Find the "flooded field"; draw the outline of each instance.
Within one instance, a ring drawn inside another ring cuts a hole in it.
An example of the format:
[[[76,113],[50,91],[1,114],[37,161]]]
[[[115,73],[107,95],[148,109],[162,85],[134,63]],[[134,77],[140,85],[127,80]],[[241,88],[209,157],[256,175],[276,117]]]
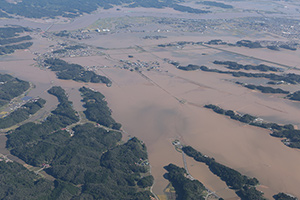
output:
[[[151,52],[135,52],[131,49],[126,55],[126,50],[109,50],[112,60],[126,59],[128,54],[132,54],[136,60],[159,60],[161,64],[161,71],[143,71],[144,77],[136,72],[111,67],[102,69],[98,72],[112,78],[113,86],[109,88],[94,84],[94,88],[104,93],[113,112],[114,118],[122,124],[125,131],[129,134],[142,139],[147,145],[153,174],[155,178],[154,192],[159,195],[163,194],[163,190],[167,184],[167,180],[162,178],[164,173],[163,166],[173,163],[183,166],[181,155],[173,149],[172,141],[178,139],[185,144],[193,146],[198,150],[213,157],[218,161],[239,171],[249,176],[253,176],[259,179],[262,185],[260,188],[269,198],[277,192],[282,191],[291,193],[295,195],[299,195],[297,187],[300,183],[300,177],[297,177],[297,167],[300,156],[299,150],[288,148],[278,139],[271,137],[268,131],[239,123],[201,107],[209,103],[216,104],[227,109],[232,109],[240,112],[252,114],[277,123],[291,123],[296,125],[300,124],[297,117],[299,110],[295,108],[295,103],[282,98],[282,96],[261,94],[239,86],[228,80],[233,78],[228,75],[222,75],[199,71],[189,72],[180,71],[173,66],[163,62],[163,58],[175,59],[181,63],[188,64],[193,61],[197,64],[204,62],[209,63],[210,59],[195,58],[203,52],[228,57],[230,55],[224,55],[215,50],[203,49],[181,49],[176,53],[171,51],[161,52],[160,50],[156,53],[153,47]],[[210,173],[201,176],[200,172],[207,170],[206,167],[189,159],[188,163],[192,174],[211,189],[227,199],[236,198],[235,192],[225,189],[224,183]],[[97,65],[110,64],[104,56],[86,58],[68,58],[67,61],[87,65]],[[179,103],[180,99],[185,100],[185,104]],[[291,173],[296,175],[291,179]],[[178,57],[179,53],[184,56]]]
[[[210,46],[192,45],[161,48],[156,45],[181,41],[208,41],[212,39],[219,39],[230,42],[237,42],[241,37],[224,30],[224,32],[212,31],[205,33],[168,33],[166,38],[155,40],[146,40],[141,38],[149,33],[121,33],[102,35],[97,35],[91,38],[80,42],[91,46],[108,48],[99,50],[104,55],[73,57],[67,57],[61,58],[66,61],[79,64],[83,66],[97,66],[94,71],[111,79],[113,84],[110,88],[102,84],[81,83],[57,79],[55,73],[47,69],[37,67],[33,59],[37,57],[34,52],[44,53],[49,51],[49,46],[55,45],[57,41],[43,37],[38,33],[33,33],[34,43],[30,50],[18,51],[14,54],[0,57],[0,73],[7,73],[34,84],[35,88],[31,90],[28,96],[38,96],[47,100],[45,107],[38,112],[31,120],[33,121],[46,116],[55,108],[59,101],[53,96],[48,94],[47,90],[57,84],[64,88],[77,111],[84,111],[78,89],[83,86],[94,88],[104,94],[115,119],[122,124],[125,132],[124,139],[135,136],[144,141],[147,147],[151,166],[151,172],[155,179],[153,190],[156,195],[163,195],[168,182],[163,176],[166,172],[163,167],[171,163],[184,167],[182,155],[176,151],[172,143],[176,138],[186,145],[190,145],[201,152],[215,159],[219,162],[249,176],[257,178],[261,184],[258,189],[263,191],[266,197],[271,199],[273,195],[279,192],[286,192],[300,197],[300,176],[298,168],[300,164],[300,151],[286,146],[279,139],[269,136],[271,131],[246,125],[217,114],[210,110],[203,108],[204,104],[215,104],[225,109],[229,109],[257,116],[267,121],[283,124],[290,123],[300,127],[299,113],[300,109],[300,103],[291,101],[278,94],[264,94],[250,90],[234,83],[236,81],[259,84],[265,84],[268,80],[262,79],[246,78],[200,71],[182,71],[167,62],[165,58],[176,61],[185,66],[189,64],[204,65],[222,70],[226,68],[212,64],[214,60],[228,60],[246,64],[265,64],[283,68],[286,73],[295,73],[300,74],[300,61],[299,50],[295,51],[284,50],[279,52],[266,49],[252,49],[240,47],[218,46],[214,49]],[[144,13],[145,9],[136,9],[122,8],[121,12],[110,10],[82,16],[64,25],[62,20],[50,27],[50,31],[73,30],[91,25],[101,17],[144,16],[159,16],[195,18],[222,18],[225,13],[211,14],[200,16],[184,14],[168,9],[149,9]],[[228,189],[224,182],[210,172],[206,166],[187,157],[188,168],[192,176],[202,182],[206,187],[225,199],[238,199],[233,190]],[[0,25],[11,23],[26,25],[35,28],[47,29],[53,22],[43,22],[22,19],[18,21],[14,20],[1,21]],[[123,67],[125,60],[133,63],[154,61],[159,63],[159,67],[152,69],[130,70]],[[0,135],[0,153],[9,154],[5,147],[6,136]],[[283,85],[278,87],[292,92],[300,90],[300,85]],[[258,13],[234,13],[227,18],[246,16],[257,16]],[[259,39],[275,39],[270,34],[261,33]],[[285,40],[282,36],[276,39]],[[238,3],[241,8],[245,5]]]
[[[180,163],[180,156],[173,148],[171,142],[175,139],[179,139],[185,143],[194,147],[202,152],[214,157],[220,162],[240,171],[248,175],[257,177],[263,185],[267,185],[268,188],[272,188],[272,192],[267,193],[267,189],[261,189],[271,196],[273,191],[287,191],[298,195],[296,187],[299,183],[299,176],[292,181],[290,174],[294,173],[297,174],[297,168],[299,157],[299,151],[286,147],[278,139],[270,137],[268,131],[248,126],[230,120],[224,117],[194,105],[182,105],[168,94],[157,88],[157,93],[153,91],[155,86],[144,83],[139,86],[126,86],[122,87],[119,83],[120,88],[112,88],[112,91],[103,91],[107,98],[116,119],[124,125],[124,129],[131,134],[137,136],[146,142],[149,152],[149,156],[153,171],[156,180],[160,180],[164,172],[161,167],[166,165],[170,162]],[[211,94],[205,91],[204,87],[197,87],[193,90],[194,96],[199,100],[194,103],[203,106],[203,102],[209,102],[209,97],[215,99],[223,98],[225,94]],[[172,93],[184,91],[183,80],[178,81],[177,84],[163,76],[161,78],[166,85],[165,89],[173,89]],[[251,109],[252,113],[261,112],[270,113],[270,109],[263,107],[253,110],[253,106]],[[161,185],[154,185],[154,191],[160,194],[162,191]],[[169,156],[170,151],[174,151],[173,156]],[[278,158],[279,153],[286,155]],[[219,188],[213,187],[214,191],[218,191]],[[236,99],[235,98],[234,105],[240,100]],[[190,100],[188,96],[184,95],[185,99]],[[113,99],[122,99],[122,101],[117,101]],[[240,108],[233,105],[231,108]],[[293,112],[295,117],[298,112]],[[205,184],[206,180],[200,180]],[[285,179],[284,184],[280,181]],[[286,166],[289,169],[283,170]],[[113,78],[113,73],[109,75]],[[240,97],[241,102],[244,97]],[[179,160],[175,160],[176,156]],[[228,94],[225,97],[232,95]]]

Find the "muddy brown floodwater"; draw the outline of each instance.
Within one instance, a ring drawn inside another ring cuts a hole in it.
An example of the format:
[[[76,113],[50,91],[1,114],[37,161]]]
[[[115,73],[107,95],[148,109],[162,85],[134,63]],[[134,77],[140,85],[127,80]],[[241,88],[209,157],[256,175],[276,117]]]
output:
[[[144,141],[147,145],[152,172],[155,179],[153,190],[157,195],[163,195],[163,189],[167,186],[168,182],[162,175],[167,172],[162,168],[172,162],[183,167],[181,154],[175,151],[172,144],[173,140],[178,139],[185,144],[189,145],[206,154],[213,157],[218,161],[249,176],[258,178],[262,185],[258,188],[263,191],[268,198],[279,192],[285,192],[300,196],[298,189],[300,182],[300,177],[297,172],[297,167],[300,163],[300,151],[284,146],[279,139],[271,137],[266,130],[242,124],[203,108],[205,104],[212,103],[228,109],[236,110],[240,112],[252,114],[277,123],[292,123],[296,125],[300,124],[298,117],[299,109],[293,102],[283,99],[281,95],[268,95],[255,92],[234,84],[233,76],[196,71],[190,72],[181,71],[163,61],[163,57],[178,61],[184,65],[191,64],[207,64],[212,67],[219,68],[211,63],[218,54],[218,59],[223,60],[233,59],[239,62],[244,59],[251,63],[260,63],[261,61],[251,58],[234,55],[217,50],[200,47],[188,47],[181,49],[171,48],[163,50],[155,47],[156,40],[152,46],[144,47],[145,53],[132,49],[109,50],[110,60],[105,56],[96,56],[84,58],[66,58],[67,61],[89,66],[93,65],[98,66],[118,64],[119,59],[128,59],[128,54],[134,55],[134,59],[143,61],[156,60],[161,63],[161,71],[142,72],[150,79],[143,78],[139,73],[115,68],[103,68],[97,72],[112,78],[113,86],[108,88],[98,84],[88,84],[92,87],[105,94],[108,102],[113,111],[114,118],[123,125],[124,130],[132,136],[136,136]],[[211,190],[226,199],[237,198],[236,194],[231,190],[218,178],[209,172],[206,166],[191,159],[187,159],[189,169],[192,175],[200,180]],[[128,35],[123,38],[122,46],[130,45],[133,38]],[[199,40],[194,36],[181,36],[179,40],[192,41]],[[93,38],[94,45],[110,44],[107,40],[103,41]],[[287,89],[300,90],[299,86],[286,86]],[[243,49],[242,53],[251,55],[252,50]],[[167,42],[176,41],[176,36],[169,38]],[[294,61],[297,57],[294,52],[290,54]],[[177,100],[183,100],[187,103],[182,104]],[[257,54],[258,58],[262,58],[261,54]],[[283,62],[279,64],[294,64]],[[203,54],[204,53],[208,56],[198,56]],[[266,59],[272,60],[268,55]],[[245,77],[240,79],[247,81]],[[144,41],[140,41],[142,46]],[[113,46],[117,45],[114,41]]]
[[[244,48],[219,46],[220,50],[208,47],[196,46],[158,48],[156,44],[179,41],[206,41],[217,38],[233,42],[242,39],[226,32],[226,36],[222,37],[222,31],[216,32],[204,33],[169,33],[168,38],[161,40],[144,40],[140,38],[149,33],[132,33],[99,35],[87,40],[79,42],[95,46],[111,48],[103,51],[103,56],[64,58],[64,60],[86,66],[102,66],[95,71],[110,78],[113,83],[112,87],[107,87],[103,84],[79,83],[72,81],[58,80],[53,72],[35,67],[33,52],[46,52],[48,47],[57,43],[42,37],[38,33],[34,33],[34,44],[29,51],[18,51],[12,55],[0,57],[0,72],[9,74],[33,83],[36,87],[30,91],[29,96],[39,96],[47,100],[46,105],[33,120],[41,116],[46,116],[55,108],[58,103],[56,98],[48,94],[47,90],[54,85],[60,85],[65,89],[77,111],[84,111],[78,89],[83,86],[94,88],[104,94],[113,113],[114,118],[123,125],[123,129],[128,135],[124,134],[124,139],[135,136],[144,141],[148,149],[149,160],[151,165],[151,172],[155,179],[153,190],[157,195],[163,195],[168,182],[163,176],[166,172],[163,167],[171,163],[184,167],[182,155],[176,151],[171,142],[178,138],[183,144],[192,146],[201,152],[215,158],[218,162],[237,170],[243,174],[260,179],[261,185],[257,188],[263,191],[268,199],[278,192],[286,192],[300,197],[300,176],[298,168],[300,164],[300,151],[283,145],[279,138],[270,137],[270,131],[246,125],[217,114],[210,110],[203,108],[205,104],[211,103],[229,109],[258,116],[266,120],[279,123],[291,123],[299,127],[300,123],[299,116],[300,107],[298,103],[284,99],[282,95],[269,95],[251,91],[233,83],[237,81],[264,83],[265,79],[234,78],[229,75],[195,71],[189,72],[180,70],[164,61],[164,57],[176,61],[184,65],[191,64],[206,65],[212,68],[223,69],[211,63],[215,60],[230,60],[238,62],[256,64],[263,63],[277,66],[288,65],[297,68],[287,70],[286,72],[300,73],[298,69],[300,61],[299,50],[294,52],[288,51],[275,52],[265,49],[256,50]],[[139,11],[125,8],[122,12],[105,11],[77,18],[69,24],[55,24],[50,30],[71,30],[88,26],[102,16],[110,17],[131,16],[167,16],[185,18],[221,18],[225,14],[194,15],[184,14],[177,16],[177,12],[166,9],[161,11],[157,14],[157,10],[153,9],[147,13],[143,13],[144,9]],[[237,195],[231,190],[203,164],[187,157],[187,165],[192,176],[202,182],[205,186],[225,199],[238,199]],[[129,60],[128,55],[133,55],[132,61],[158,61],[161,69],[148,71],[144,70],[140,73],[119,68],[122,64],[120,60]],[[54,22],[41,23],[22,19],[5,21],[45,29]],[[5,147],[6,136],[0,135],[0,153],[9,154]],[[300,90],[300,85],[285,85],[280,87],[292,91]],[[257,15],[256,13],[236,14],[228,18]],[[272,39],[272,35],[261,33],[261,39]],[[89,23],[85,24],[88,19]]]
[[[106,70],[105,72],[117,82],[119,86],[114,86],[110,88],[97,87],[96,89],[103,92],[106,96],[113,113],[114,118],[123,124],[123,128],[129,133],[143,140],[147,144],[150,162],[152,167],[152,172],[155,178],[154,192],[161,195],[168,182],[162,177],[165,172],[162,167],[170,163],[174,163],[183,167],[181,155],[175,151],[172,145],[172,140],[179,139],[184,143],[192,146],[198,150],[210,156],[214,157],[218,161],[247,175],[257,177],[261,182],[264,187],[261,188],[269,198],[277,192],[281,191],[291,193],[299,196],[298,186],[300,183],[300,177],[297,172],[297,167],[300,163],[300,154],[298,150],[289,148],[283,145],[279,139],[269,136],[269,132],[265,130],[248,126],[231,120],[203,108],[188,103],[182,104],[167,93],[151,83],[140,80],[140,84],[136,79],[140,79],[136,73],[137,78],[133,79],[132,73],[126,77],[127,82],[123,80],[119,75],[119,70]],[[202,176],[198,173],[203,166],[196,169],[199,164],[188,160],[189,165],[193,164],[191,171],[192,175],[196,177],[213,191],[218,191],[218,194],[227,198],[233,198],[237,196],[231,191],[226,190],[223,184],[211,174]],[[198,97],[197,101],[193,100],[195,104],[203,105],[209,98],[223,100],[219,90],[207,92],[209,89],[196,87],[191,84],[189,93],[193,92]],[[157,82],[159,78],[164,81],[159,84],[166,90],[172,90],[172,94],[184,94],[186,90],[185,84],[190,84],[182,80],[173,81],[164,76],[154,74]],[[209,82],[206,77],[201,77],[201,82]],[[243,101],[244,96],[235,96]],[[189,101],[188,96],[181,95]],[[191,91],[191,87],[196,89]]]

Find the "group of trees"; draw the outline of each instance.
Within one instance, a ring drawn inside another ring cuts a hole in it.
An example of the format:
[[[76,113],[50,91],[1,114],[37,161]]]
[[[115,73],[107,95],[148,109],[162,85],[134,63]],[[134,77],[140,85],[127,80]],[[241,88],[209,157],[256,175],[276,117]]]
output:
[[[113,129],[119,130],[121,128],[121,124],[117,123],[111,116],[111,111],[109,107],[107,106],[107,102],[104,100],[105,96],[99,92],[97,92],[85,87],[81,87],[79,91],[80,91],[83,97],[83,102],[85,102],[84,106],[86,109],[84,112],[87,118],[92,121],[96,122],[104,126],[109,127]]]
[[[195,9],[187,6],[183,6],[176,3],[180,2],[182,1],[168,0],[111,0],[104,0],[100,1],[96,0],[88,0],[83,2],[81,1],[75,2],[70,0],[66,0],[62,2],[46,0],[35,1],[33,0],[26,0],[16,3],[10,3],[4,0],[0,0],[0,8],[4,11],[10,14],[14,14],[31,18],[39,18],[48,17],[53,18],[59,16],[70,17],[70,18],[78,16],[84,13],[90,13],[94,11],[100,7],[107,9],[111,8],[116,5],[120,5],[124,4],[128,7],[162,8],[169,7],[182,12],[199,13],[206,13],[209,11],[204,11],[199,9]]]
[[[278,46],[274,45],[270,45],[266,46],[266,47],[271,50],[278,51],[280,50]]]
[[[241,47],[254,48],[266,48],[271,50],[278,51],[281,49],[279,48],[295,51],[298,49],[294,47],[297,45],[295,44],[288,44],[272,45],[262,46],[260,42],[258,41],[253,41],[255,42],[248,40],[244,40],[238,41],[235,43],[228,43],[223,41],[219,39],[213,39],[215,40],[211,40],[206,44],[213,45],[224,45]]]
[[[14,162],[10,162],[0,161],[0,199],[19,199],[28,200],[33,199],[31,200],[47,199],[48,196],[50,196],[53,185],[53,183],[44,179],[40,179],[35,173],[31,172],[20,164]]]
[[[271,93],[284,94],[288,94],[291,92],[283,90],[279,88],[274,88],[267,86],[256,85],[250,84],[245,84],[237,81],[236,83],[235,81],[235,83],[243,86],[249,89],[254,90],[258,90],[262,92],[263,93]]]
[[[300,101],[300,91],[297,91],[287,96],[287,98],[291,100]]]
[[[300,149],[300,130],[289,129],[285,129],[283,130],[277,131],[273,131],[273,133],[271,135],[275,137],[286,138],[288,139],[288,141],[284,140],[285,144],[290,147],[295,148],[296,148]]]
[[[257,41],[253,42],[249,40],[240,40],[242,41],[237,41],[236,44],[236,46],[241,46],[251,48],[262,48],[261,44],[259,44],[261,43]]]
[[[79,81],[85,82],[100,83],[111,84],[111,82],[107,77],[95,74],[95,72],[91,71],[86,71],[81,65],[68,63],[60,59],[55,58],[51,58],[44,61],[49,67],[52,71],[55,71],[58,78],[61,79]]]
[[[298,49],[293,46],[297,46],[295,45],[281,44],[282,45],[277,45],[265,46],[269,49],[272,50],[279,51],[280,49],[281,48],[293,51],[295,51]]]
[[[216,113],[229,116],[232,119],[237,120],[244,123],[248,123],[250,125],[272,130],[271,136],[276,137],[285,138],[289,139],[283,141],[285,145],[286,145],[293,148],[300,148],[300,130],[295,130],[293,125],[289,124],[284,125],[280,125],[276,123],[266,122],[260,121],[262,120],[257,120],[257,117],[247,114],[242,115],[238,114],[231,110],[225,110],[221,108],[218,106],[211,104],[210,104],[203,106],[206,108],[211,109]]]
[[[14,98],[20,95],[29,89],[30,85],[29,82],[21,80],[17,78],[12,77],[11,75],[5,74],[0,74],[0,107],[8,103]]]
[[[236,70],[242,70],[240,69],[249,70],[256,70],[266,72],[270,71],[277,72],[279,71],[279,69],[274,67],[268,66],[264,64],[256,65],[243,65],[236,62],[230,61],[218,61],[216,60],[212,63],[219,65],[227,65],[228,70],[229,69]]]
[[[267,78],[274,81],[270,81],[269,84],[276,84],[276,82],[284,82],[294,84],[300,83],[300,75],[292,73],[282,75],[278,75],[273,73],[269,74],[261,73],[249,73],[238,71],[240,72],[224,71],[216,69],[209,69],[208,67],[189,64],[189,65],[185,67],[179,66],[178,69],[189,71],[196,70],[200,69],[200,70],[208,72],[212,72],[224,74],[230,74],[233,76],[238,77],[245,76],[243,77],[263,78]],[[228,65],[228,69],[238,70],[242,69],[249,70],[257,70],[265,72],[270,71],[277,72],[280,70],[277,68],[268,66],[263,64],[254,66],[255,65],[242,65],[235,62],[229,61],[214,61],[213,64]],[[260,92],[265,93],[274,93],[289,94],[287,97],[288,99],[293,100],[300,101],[300,91],[297,91],[289,95],[290,92],[283,90],[279,88],[275,88],[263,86],[258,86],[251,84],[245,84],[238,82],[235,83],[242,85],[249,89],[262,91]]]
[[[239,71],[224,71],[216,69],[211,69],[205,66],[201,66],[190,64],[185,67],[176,62],[174,65],[176,64],[176,67],[181,70],[190,71],[197,70],[199,69],[206,72],[211,72],[223,74],[229,74],[235,77],[239,77],[260,78],[264,78],[269,79],[275,81],[282,81],[287,83],[294,84],[300,83],[300,75],[293,73],[291,73],[280,75],[273,73],[250,73]],[[259,65],[255,66],[251,65],[242,65],[235,62],[227,61],[214,61],[214,64],[223,64],[228,65],[230,66],[226,68],[237,70],[243,69],[250,70],[248,69],[263,71],[265,72],[270,71],[276,72],[280,70],[278,68],[270,67],[266,65]]]
[[[121,199],[130,200],[134,199],[139,200],[149,200],[152,195],[149,191],[148,187],[152,186],[154,177],[150,176],[143,177],[142,174],[148,171],[147,167],[137,165],[140,159],[147,159],[146,147],[138,139],[134,138],[121,145],[118,145],[122,137],[120,133],[116,132],[108,132],[102,128],[98,128],[91,124],[78,125],[74,129],[74,136],[72,137],[65,131],[59,131],[44,136],[42,140],[33,140],[32,144],[23,149],[18,156],[26,162],[35,166],[40,166],[45,163],[51,166],[44,171],[56,178],[54,183],[42,179],[20,166],[21,170],[14,173],[19,175],[13,177],[8,169],[4,169],[0,176],[1,178],[6,174],[11,174],[5,179],[1,179],[0,198],[5,199],[9,197],[13,199],[25,199],[23,198],[18,198],[22,191],[26,189],[26,194],[30,194],[27,199],[109,199],[116,200]],[[2,165],[14,165],[10,163],[0,162],[0,172]],[[12,166],[17,170],[16,166]]]
[[[229,43],[223,41],[220,39],[214,39],[212,40],[211,40],[207,42],[205,42],[209,45],[225,45]]]
[[[30,40],[32,39],[28,34],[27,36],[23,36],[19,37],[8,38],[0,39],[0,45],[4,45],[8,44],[21,42],[26,40]]]
[[[300,83],[300,75],[294,74],[295,73],[290,73],[282,75],[278,75],[273,73],[265,74],[267,73],[250,73],[239,71],[238,72],[234,71],[224,71],[216,69],[211,69],[205,66],[201,66],[190,64],[185,67],[186,66],[180,66],[180,64],[176,62],[174,65],[177,64],[178,69],[188,71],[192,71],[200,69],[201,70],[207,72],[211,72],[223,74],[229,74],[235,77],[239,77],[258,78],[266,78],[275,81],[282,81],[287,83],[294,84]],[[264,65],[261,69],[265,68],[265,66]],[[251,66],[249,65],[248,65],[246,66]],[[271,69],[270,67],[269,70]]]
[[[238,71],[239,72],[231,71],[224,71],[216,69],[211,69],[205,66],[201,66],[200,69],[203,71],[207,72],[211,72],[223,74],[230,74],[235,77],[239,77],[258,78],[264,78],[269,79],[275,81],[283,81],[287,83],[294,84],[300,83],[300,75],[292,73],[284,74],[285,75],[280,75],[272,73],[266,74],[268,73],[249,73]]]
[[[233,7],[234,6],[218,2],[212,1],[200,1],[195,3],[200,4],[201,4],[209,6],[217,7],[227,9],[232,9]]]
[[[20,33],[31,31],[27,28],[26,28],[18,26],[13,26],[11,27],[1,27],[0,30],[0,55],[9,54],[14,52],[15,50],[20,49],[26,49],[30,47],[34,43],[30,42],[25,42],[21,43],[19,42],[31,40],[32,39],[29,35],[25,36],[18,37]],[[19,44],[14,44],[14,43],[18,43]]]
[[[296,48],[286,44],[283,44],[278,47],[286,49],[290,50],[295,51],[298,49]]]
[[[6,27],[0,27],[0,39],[6,38],[6,39],[18,36],[21,34],[19,33],[28,32],[32,31],[28,28],[20,26],[8,26]]]
[[[215,159],[204,155],[201,153],[195,150],[193,147],[189,146],[184,146],[182,149],[186,155],[187,155],[195,159],[196,161],[205,163],[208,166],[212,173],[213,173],[219,177],[230,187],[235,190],[236,190],[237,195],[243,200],[264,200],[263,193],[257,190],[255,186],[260,183],[259,182],[256,178],[250,178],[244,175],[233,169],[219,163],[215,161]]]
[[[39,99],[32,101],[28,102],[21,107],[17,109],[5,117],[0,119],[0,129],[7,128],[17,124],[27,119],[32,115],[34,114],[43,107],[46,102],[44,99],[39,98]]]
[[[202,44],[202,42],[198,42],[184,41],[178,41],[180,42],[175,42],[164,44],[160,44],[156,46],[161,47],[165,48],[164,47],[184,46],[189,44],[190,45],[198,44]]]
[[[294,130],[294,126],[290,124],[284,125],[280,125],[276,123],[266,122],[260,121],[262,120],[257,120],[258,118],[254,116],[247,114],[242,115],[238,114],[232,110],[225,110],[221,108],[218,106],[211,104],[210,104],[203,106],[206,108],[211,109],[216,113],[228,116],[232,119],[237,120],[244,123],[248,123],[250,125],[256,126],[267,129],[271,129],[278,132],[279,131],[290,130]]]
[[[146,176],[141,179],[137,182],[137,185],[142,188],[152,187],[151,186],[153,185],[154,181],[154,179],[152,175],[148,175],[150,176]]]
[[[283,90],[279,88],[274,88],[266,86],[257,85],[249,84],[245,84],[237,81],[235,83],[243,86],[249,89],[254,90],[258,90],[262,92],[263,93],[272,93],[285,94],[289,94],[286,97],[287,99],[296,101],[300,101],[300,91],[297,91],[293,93],[288,92],[290,91]]]
[[[59,99],[59,103],[56,109],[52,111],[52,114],[47,117],[42,123],[38,124],[31,122],[25,124],[19,127],[14,131],[8,135],[7,147],[12,149],[12,153],[17,156],[23,153],[23,148],[25,148],[34,141],[41,139],[47,135],[53,132],[65,127],[80,120],[76,112],[72,109],[71,102],[69,102],[64,90],[61,87],[55,86],[48,90],[49,93],[54,95]],[[21,159],[23,159],[28,162],[25,157]]]
[[[186,170],[177,166],[173,164],[169,164],[169,165],[164,167],[168,172],[166,175],[166,177],[170,182],[174,188],[177,196],[176,200],[204,200],[205,192],[206,194],[206,189],[202,183],[197,180],[190,180],[190,179],[186,177]]]
[[[11,45],[1,46],[0,49],[0,55],[2,55],[14,53],[15,50],[22,49],[26,49],[30,47],[30,45],[31,47],[33,43],[31,42],[27,42],[18,44]]]
[[[70,34],[67,30],[63,30],[57,33],[52,33],[56,36],[61,37],[67,37],[67,39],[70,35]]]
[[[254,121],[257,117],[247,114],[242,115],[238,114],[231,110],[225,110],[221,108],[218,106],[211,104],[209,104],[204,106],[206,108],[211,109],[215,112],[219,114],[227,115],[228,116],[232,119],[237,120],[244,123],[250,123]]]
[[[43,193],[36,193],[41,188],[37,186],[29,186],[33,188],[33,193],[30,199],[41,199],[42,194],[44,199],[109,199],[116,200],[120,199],[129,200],[138,200],[142,199],[149,200],[152,195],[149,189],[153,183],[153,177],[145,174],[149,171],[148,166],[139,164],[142,161],[147,160],[147,150],[144,144],[136,138],[132,138],[125,143],[121,143],[122,136],[120,132],[114,131],[109,131],[98,127],[90,123],[79,125],[70,130],[65,127],[78,121],[78,117],[76,113],[73,109],[64,90],[60,87],[56,86],[47,91],[58,98],[59,102],[57,107],[45,121],[39,124],[31,123],[27,123],[8,134],[7,146],[15,156],[19,157],[27,163],[37,167],[48,166],[44,170],[56,179],[54,183],[49,181],[42,180],[44,189]],[[4,187],[0,189],[0,194],[4,194],[4,199],[7,197],[15,198],[17,194],[4,183]],[[85,94],[84,98],[88,101],[89,96],[91,101],[99,98],[101,100],[105,97],[100,93],[90,94],[88,89],[80,91]],[[26,184],[18,186],[20,191],[27,189],[28,184],[34,183],[38,183],[38,177],[30,178]],[[19,177],[18,182],[24,183],[23,177]],[[15,176],[10,179],[14,180]]]
[[[197,14],[210,13],[210,11],[201,10],[201,9],[192,8],[188,6],[185,6],[177,4],[173,4],[168,7],[170,7],[174,9],[175,10],[182,12],[194,13]]]
[[[242,40],[235,42],[237,43],[232,43],[222,42],[224,41],[217,39],[219,40],[212,40],[207,43],[207,44],[214,45],[226,45],[230,46],[245,47],[253,49],[254,48],[264,48],[260,43],[259,41],[253,41],[255,42],[248,40]]]
[[[272,197],[276,200],[297,200],[297,198],[293,196],[283,193],[279,193],[275,195]]]
[[[192,71],[200,69],[200,66],[196,65],[190,64],[186,66],[178,66],[178,69],[186,71]]]

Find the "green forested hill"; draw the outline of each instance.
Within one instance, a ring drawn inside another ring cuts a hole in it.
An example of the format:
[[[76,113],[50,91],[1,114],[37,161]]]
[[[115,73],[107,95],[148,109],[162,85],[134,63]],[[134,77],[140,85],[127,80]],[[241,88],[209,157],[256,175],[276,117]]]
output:
[[[48,181],[36,176],[21,166],[15,163],[10,163],[0,162],[0,171],[3,164],[2,174],[14,171],[19,171],[20,176],[15,175],[7,176],[0,186],[0,199],[7,199],[76,199],[143,200],[149,200],[152,195],[149,188],[153,183],[153,178],[149,173],[149,169],[147,159],[147,151],[145,145],[141,141],[136,138],[132,138],[126,142],[121,142],[122,134],[118,131],[108,131],[93,124],[89,123],[78,125],[71,129],[69,125],[76,123],[79,119],[70,102],[64,90],[60,87],[55,86],[48,90],[49,93],[55,95],[59,101],[57,108],[41,124],[29,123],[25,124],[8,134],[7,146],[13,154],[34,167],[45,167],[44,171],[56,179],[54,182]],[[27,191],[30,198],[26,196],[20,198],[20,191],[28,190],[32,187],[32,191]],[[98,113],[103,117],[111,117],[104,114]],[[101,93],[97,93],[101,99],[104,97]],[[109,109],[106,105],[105,109]]]
[[[29,82],[21,80],[17,78],[12,77],[11,75],[5,74],[0,74],[0,107],[8,103],[14,98],[20,95],[29,89],[30,85]]]
[[[41,99],[36,99],[28,102],[19,108],[15,110],[5,117],[4,118],[0,118],[0,129],[6,128],[10,127],[27,119],[32,115],[34,114],[43,107],[46,102],[45,100],[40,98]]]

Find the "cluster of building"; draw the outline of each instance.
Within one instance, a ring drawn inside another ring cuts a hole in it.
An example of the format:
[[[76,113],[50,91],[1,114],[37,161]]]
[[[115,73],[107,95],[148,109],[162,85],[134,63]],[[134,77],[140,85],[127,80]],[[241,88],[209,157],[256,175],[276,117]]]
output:
[[[36,52],[33,53],[38,57],[33,59],[38,63],[39,66],[44,66],[43,62],[47,59],[52,58],[72,57],[85,57],[99,55],[103,55],[103,53],[99,50],[95,48],[89,47],[91,46],[86,46],[85,48],[73,49],[69,49],[64,46],[60,44],[59,44],[56,46],[51,48],[50,51],[43,54],[40,54]]]
[[[233,23],[236,28],[253,30],[261,32],[263,31],[271,33],[282,36],[286,38],[293,39],[299,39],[300,37],[300,20],[291,19],[283,18],[272,18],[268,17],[268,18],[263,17],[261,18],[246,18],[236,19],[232,21],[236,23]]]
[[[87,31],[91,34],[96,33],[104,34],[111,33],[130,33],[143,32],[152,33],[150,32],[157,33],[182,32],[203,32],[210,27],[213,27],[220,24],[213,21],[215,20],[191,19],[180,18],[156,17],[129,17],[128,20],[120,19],[112,19],[109,21],[103,21],[102,24],[91,30],[84,30]],[[111,28],[105,27],[108,23]],[[153,25],[151,26],[144,26],[146,25]]]
[[[110,32],[110,29],[106,28],[102,28],[101,30],[101,28],[97,28],[96,31],[96,32],[100,33],[101,32]]]
[[[147,159],[143,160],[144,159],[140,159],[139,162],[135,163],[136,165],[141,166],[149,166],[149,163]]]
[[[8,158],[6,158],[8,157],[0,153],[0,162],[2,162],[3,161],[7,163],[8,162],[14,162]]]
[[[120,66],[123,69],[127,69],[131,71],[140,71],[145,70],[149,71],[152,70],[161,71],[159,62],[155,61],[153,61],[147,62],[138,60],[134,61],[125,60],[121,59],[120,62],[124,65]]]
[[[156,22],[163,26],[170,26],[172,31],[177,32],[198,32],[203,33],[209,27],[213,27],[219,24],[212,21],[213,20],[194,19],[186,19],[168,18],[159,18],[161,19],[157,19]]]
[[[5,110],[0,113],[0,118],[3,118],[10,114],[12,112],[19,108],[20,108],[25,104],[29,102],[35,102],[40,98],[33,98],[32,100],[32,97],[26,96],[23,98],[19,101],[20,100],[15,101],[11,101],[7,106]]]
[[[73,137],[75,132],[71,129],[69,128],[61,128],[62,131],[65,131],[69,133],[71,137]]]

